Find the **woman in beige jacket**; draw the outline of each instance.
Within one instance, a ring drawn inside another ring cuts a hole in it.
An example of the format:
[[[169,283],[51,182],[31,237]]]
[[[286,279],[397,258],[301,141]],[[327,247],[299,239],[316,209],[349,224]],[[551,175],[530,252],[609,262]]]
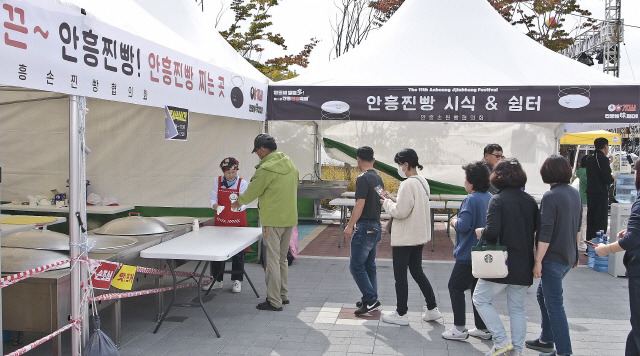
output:
[[[391,241],[397,303],[396,311],[382,316],[384,322],[401,325],[408,325],[407,308],[408,293],[407,276],[407,266],[412,277],[416,281],[425,297],[426,304],[423,315],[423,320],[432,321],[441,318],[441,314],[438,309],[432,286],[422,270],[422,251],[425,243],[429,242],[431,237],[430,210],[429,200],[430,190],[427,180],[416,172],[423,168],[418,162],[418,156],[413,149],[406,148],[396,154],[394,160],[398,165],[398,174],[405,179],[400,185],[397,198],[390,197],[381,201],[385,210],[394,218],[391,234]]]

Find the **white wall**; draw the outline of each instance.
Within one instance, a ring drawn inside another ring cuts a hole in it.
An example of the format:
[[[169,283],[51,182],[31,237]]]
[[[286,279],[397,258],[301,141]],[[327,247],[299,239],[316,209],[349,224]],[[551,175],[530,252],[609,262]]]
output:
[[[206,207],[212,180],[220,174],[219,163],[225,157],[234,155],[240,162],[240,175],[249,179],[255,170],[254,167],[259,161],[256,155],[251,153],[254,138],[261,130],[263,122],[227,118],[190,113],[189,121],[188,142],[164,141],[164,110],[160,109],[89,99],[87,105],[89,109],[86,122],[86,142],[92,153],[87,156],[87,177],[91,182],[88,193],[96,193],[104,197],[115,197],[123,204],[186,207]],[[27,195],[44,194],[55,188],[62,192],[67,192],[66,183],[68,176],[68,99],[17,104],[0,106],[0,157],[3,173],[2,200],[26,200]]]

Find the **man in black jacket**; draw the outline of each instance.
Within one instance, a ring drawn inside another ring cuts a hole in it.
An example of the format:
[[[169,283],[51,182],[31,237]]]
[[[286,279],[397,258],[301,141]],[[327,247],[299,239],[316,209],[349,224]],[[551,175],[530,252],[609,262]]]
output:
[[[586,239],[591,240],[596,236],[596,232],[602,230],[607,231],[608,223],[608,191],[609,185],[613,183],[612,170],[607,156],[609,151],[608,141],[605,137],[601,137],[594,140],[595,153],[588,156],[586,169],[587,179],[587,228]]]

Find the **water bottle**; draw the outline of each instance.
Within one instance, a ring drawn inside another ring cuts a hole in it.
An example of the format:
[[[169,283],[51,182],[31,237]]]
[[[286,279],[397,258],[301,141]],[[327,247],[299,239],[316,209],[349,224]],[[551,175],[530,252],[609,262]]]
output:
[[[595,253],[595,249],[594,252],[594,264],[593,268],[595,271],[602,272],[608,272],[608,259],[609,259],[608,255],[604,257],[601,257]],[[608,244],[608,236],[602,232],[601,243],[606,244]]]
[[[596,255],[595,250],[593,247],[589,246],[587,248],[588,259],[587,266],[590,268],[594,268],[595,257]],[[597,244],[601,242],[602,236],[602,231],[598,231],[595,238],[590,241],[594,243],[595,244]]]

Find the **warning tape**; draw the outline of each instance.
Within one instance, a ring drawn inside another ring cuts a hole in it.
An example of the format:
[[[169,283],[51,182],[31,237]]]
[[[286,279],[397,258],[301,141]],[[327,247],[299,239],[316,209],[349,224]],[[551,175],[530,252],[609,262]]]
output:
[[[67,260],[57,262],[25,271],[12,275],[0,279],[0,288],[3,288],[38,274],[45,272],[54,268],[70,262],[71,260],[67,259]]]
[[[89,299],[95,301],[100,301],[120,299],[139,296],[153,294],[173,290],[175,287],[165,287],[163,288],[158,288],[146,290],[128,292],[120,293],[115,293],[105,294],[95,297]],[[178,285],[175,289],[180,289],[195,286],[199,283],[194,282],[189,284]]]
[[[6,356],[15,356],[22,355],[40,345],[52,339],[58,335],[74,326],[76,324],[78,324],[82,321],[78,320],[74,320],[73,322],[57,330],[52,333],[37,340],[32,343],[25,346],[17,350],[5,355]]]

